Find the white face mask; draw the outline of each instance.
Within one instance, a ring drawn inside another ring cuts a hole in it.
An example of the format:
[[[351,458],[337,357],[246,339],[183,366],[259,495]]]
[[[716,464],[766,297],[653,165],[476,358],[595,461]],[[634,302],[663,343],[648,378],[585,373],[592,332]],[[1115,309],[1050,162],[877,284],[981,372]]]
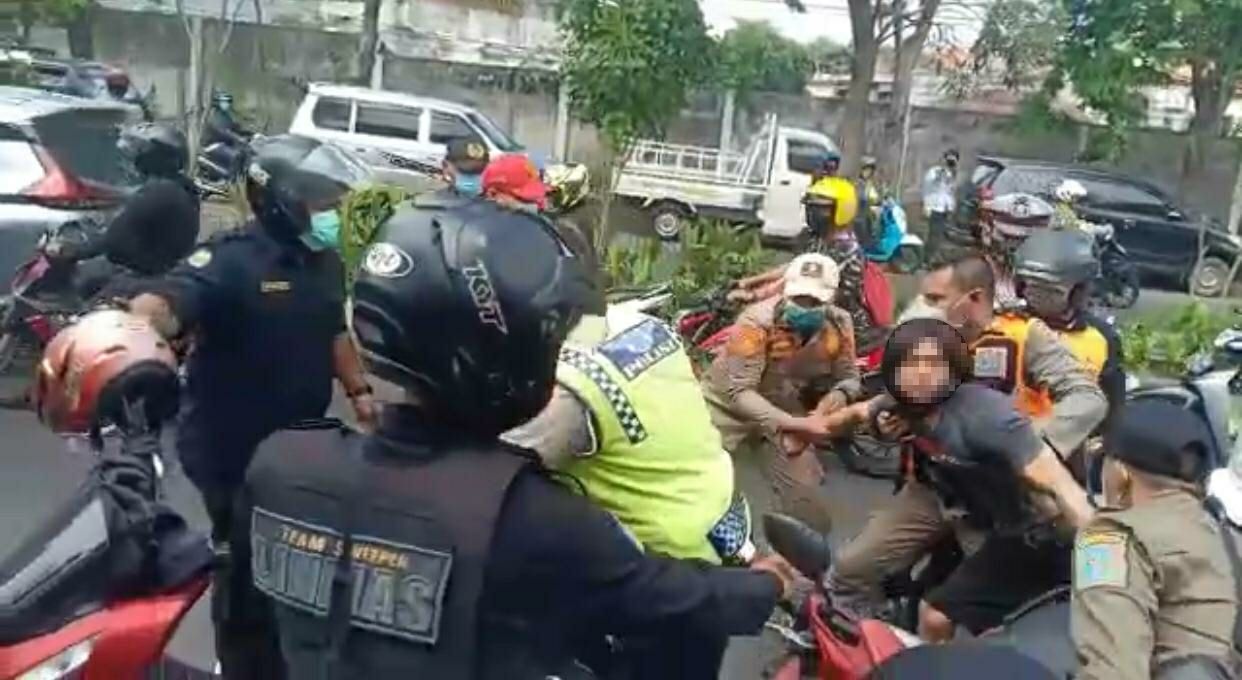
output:
[[[946,311],[929,303],[924,296],[918,294],[901,314],[897,321],[898,325],[914,319],[930,319],[947,322]]]

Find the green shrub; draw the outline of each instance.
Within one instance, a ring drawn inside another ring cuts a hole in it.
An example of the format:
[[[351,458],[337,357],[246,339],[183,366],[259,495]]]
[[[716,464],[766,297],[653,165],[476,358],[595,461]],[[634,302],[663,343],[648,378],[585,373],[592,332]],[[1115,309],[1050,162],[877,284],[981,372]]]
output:
[[[341,205],[341,218],[342,222],[340,240],[341,257],[345,266],[347,291],[351,291],[363,254],[373,241],[379,226],[393,214],[399,204],[411,197],[403,188],[387,185],[375,185],[357,190],[348,195]]]
[[[679,247],[670,247],[654,239],[646,239],[636,244],[610,246],[605,253],[604,264],[610,290],[648,287],[667,282],[671,291],[670,310],[684,308],[740,278],[757,273],[775,264],[777,257],[761,246],[758,230],[740,228],[722,221],[699,219],[686,224]]]
[[[1196,302],[1171,310],[1166,310],[1135,322],[1123,325],[1120,330],[1127,371],[1165,375],[1181,375],[1191,358],[1202,352],[1211,350],[1216,336],[1230,325],[1231,321],[1228,315],[1214,312],[1201,303]]]

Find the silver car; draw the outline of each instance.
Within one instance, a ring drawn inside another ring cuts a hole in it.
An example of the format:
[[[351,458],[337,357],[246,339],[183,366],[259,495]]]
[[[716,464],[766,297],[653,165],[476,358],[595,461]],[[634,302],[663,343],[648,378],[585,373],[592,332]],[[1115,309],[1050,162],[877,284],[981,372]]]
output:
[[[46,230],[72,220],[87,218],[103,223],[114,213],[133,187],[134,179],[128,174],[115,146],[120,127],[140,120],[142,114],[135,107],[99,100],[90,100],[26,88],[0,87],[0,264],[0,296],[6,295],[9,279],[17,266],[30,257],[40,235]]]

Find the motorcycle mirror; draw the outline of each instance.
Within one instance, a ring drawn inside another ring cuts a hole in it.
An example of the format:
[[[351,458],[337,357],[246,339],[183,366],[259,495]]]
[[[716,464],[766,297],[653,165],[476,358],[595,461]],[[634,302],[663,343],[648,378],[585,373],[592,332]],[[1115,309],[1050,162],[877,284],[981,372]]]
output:
[[[791,516],[778,513],[768,513],[763,516],[763,525],[766,538],[776,552],[782,556],[801,573],[810,578],[818,580],[828,569],[831,564],[831,550],[826,536]]]

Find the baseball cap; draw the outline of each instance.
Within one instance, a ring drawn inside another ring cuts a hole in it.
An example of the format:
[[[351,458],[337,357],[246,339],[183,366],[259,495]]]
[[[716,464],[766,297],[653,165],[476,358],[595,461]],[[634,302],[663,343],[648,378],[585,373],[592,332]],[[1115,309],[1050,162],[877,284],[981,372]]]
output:
[[[1144,472],[1198,483],[1207,471],[1207,454],[1212,445],[1212,436],[1206,425],[1199,417],[1171,402],[1155,399],[1126,401],[1106,439],[1105,454]]]
[[[509,154],[496,159],[489,163],[483,171],[482,180],[484,194],[489,195],[499,194],[509,196],[523,202],[534,204],[543,209],[546,203],[547,190],[541,179],[535,166],[526,156],[518,154]]]
[[[789,298],[801,296],[807,296],[828,304],[834,299],[839,282],[839,268],[836,262],[826,255],[815,253],[808,253],[799,256],[790,263],[785,272],[784,297]]]
[[[487,147],[478,137],[462,137],[450,140],[447,145],[446,160],[463,173],[470,174],[480,174],[488,164],[489,154]]]

